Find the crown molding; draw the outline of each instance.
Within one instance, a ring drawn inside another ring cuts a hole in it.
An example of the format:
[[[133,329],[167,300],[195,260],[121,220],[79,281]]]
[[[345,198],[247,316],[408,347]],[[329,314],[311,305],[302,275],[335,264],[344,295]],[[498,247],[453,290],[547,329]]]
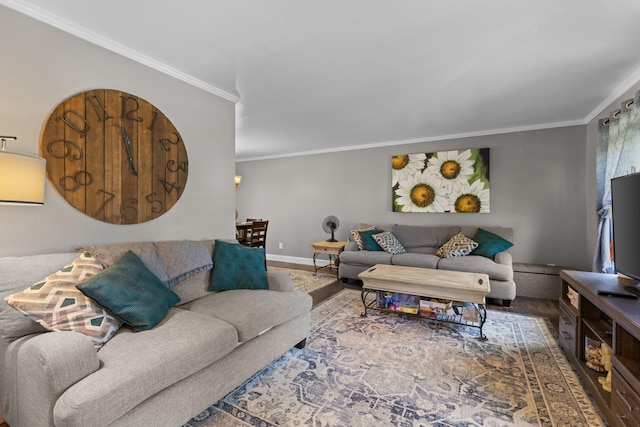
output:
[[[606,109],[617,99],[623,95],[635,85],[640,81],[640,66],[635,71],[628,76],[608,97],[604,100],[585,118],[585,122],[588,123],[590,122],[598,116]]]
[[[582,120],[575,120],[573,121],[560,122],[518,127],[464,133],[400,140],[396,140],[365,144],[339,147],[330,149],[314,150],[278,155],[248,158],[236,159],[236,163],[261,160],[268,160],[272,159],[303,156],[357,150],[377,148],[392,146],[432,142],[483,136],[511,133],[540,130],[555,128],[585,125],[589,122]]]
[[[190,75],[180,71],[142,53],[100,35],[88,29],[35,6],[21,2],[17,0],[0,0],[0,4],[39,21],[98,46],[113,52],[191,85],[229,101],[236,103],[240,102],[240,97],[220,89]]]

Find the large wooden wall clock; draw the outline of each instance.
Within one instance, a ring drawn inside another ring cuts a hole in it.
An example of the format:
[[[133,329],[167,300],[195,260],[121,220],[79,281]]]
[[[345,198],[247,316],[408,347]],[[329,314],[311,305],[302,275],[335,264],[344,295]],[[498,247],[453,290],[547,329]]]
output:
[[[46,169],[49,181],[61,196],[76,209],[98,220],[114,224],[133,224],[146,222],[162,215],[174,206],[184,191],[188,174],[188,160],[183,140],[171,121],[158,109],[142,98],[120,91],[105,89],[98,89],[77,94],[61,102],[50,115],[45,125],[40,144],[40,153],[47,161]]]

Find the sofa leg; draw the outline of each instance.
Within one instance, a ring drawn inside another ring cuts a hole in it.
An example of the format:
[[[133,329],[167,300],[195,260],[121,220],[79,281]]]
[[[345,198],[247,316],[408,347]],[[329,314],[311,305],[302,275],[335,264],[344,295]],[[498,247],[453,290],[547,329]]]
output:
[[[345,284],[348,283],[349,279],[345,277],[343,277],[342,279],[341,277],[341,282]]]
[[[502,300],[502,306],[506,307],[510,307],[512,300]]]
[[[304,339],[295,345],[295,348],[299,349],[303,349],[306,345],[306,338]]]

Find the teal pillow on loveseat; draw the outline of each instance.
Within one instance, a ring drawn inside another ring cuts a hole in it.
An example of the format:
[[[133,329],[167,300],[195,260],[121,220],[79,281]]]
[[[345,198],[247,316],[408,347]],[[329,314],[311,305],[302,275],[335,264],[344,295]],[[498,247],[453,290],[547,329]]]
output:
[[[478,244],[477,248],[472,251],[470,255],[478,255],[493,258],[498,253],[506,250],[513,246],[513,243],[495,234],[478,227],[478,229],[472,240]]]
[[[377,229],[368,230],[360,231],[360,235],[364,249],[370,251],[385,251],[376,241],[373,237],[373,235],[382,233],[384,230]]]
[[[239,289],[268,289],[268,283],[265,265],[265,253],[264,248],[245,247],[239,244],[226,242],[219,240],[215,240],[215,244],[213,252],[213,266],[209,291],[219,291]]]
[[[163,284],[161,280],[151,272],[134,252],[128,251],[111,266],[77,286],[80,291],[110,312],[124,323],[133,327],[136,332],[151,329],[164,319],[170,308],[179,302],[180,298]]]

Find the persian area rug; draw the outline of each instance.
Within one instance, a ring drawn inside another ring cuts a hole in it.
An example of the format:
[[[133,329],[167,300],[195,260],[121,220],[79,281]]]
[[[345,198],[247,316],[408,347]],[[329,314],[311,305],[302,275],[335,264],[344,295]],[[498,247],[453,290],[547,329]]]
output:
[[[316,290],[333,283],[338,280],[335,274],[328,274],[319,272],[314,277],[313,272],[279,267],[268,267],[269,270],[283,271],[289,274],[294,284],[296,290],[308,293]]]
[[[551,325],[546,319],[489,310],[485,329],[488,341],[479,341],[477,328],[437,323],[433,321],[387,313],[374,312],[365,318],[358,316],[362,310],[359,291],[347,288],[312,310],[312,328],[305,350],[293,349],[188,423],[189,427],[292,426],[406,426],[605,426],[604,422],[560,349]]]

